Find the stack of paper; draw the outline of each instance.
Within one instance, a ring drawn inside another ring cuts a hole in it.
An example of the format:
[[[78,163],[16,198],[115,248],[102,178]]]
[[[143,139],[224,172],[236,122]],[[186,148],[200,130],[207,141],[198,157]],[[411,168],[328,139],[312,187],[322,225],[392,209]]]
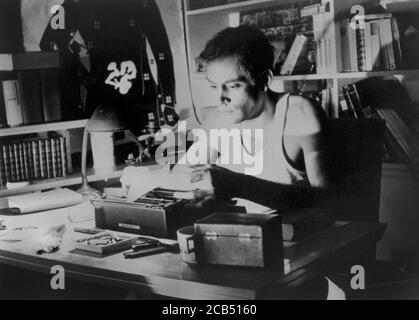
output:
[[[41,193],[35,193],[31,194],[8,197],[9,208],[19,208],[21,213],[29,213],[48,210],[60,208],[75,205],[81,203],[83,199],[82,195],[74,191],[67,189],[59,189],[55,190]]]

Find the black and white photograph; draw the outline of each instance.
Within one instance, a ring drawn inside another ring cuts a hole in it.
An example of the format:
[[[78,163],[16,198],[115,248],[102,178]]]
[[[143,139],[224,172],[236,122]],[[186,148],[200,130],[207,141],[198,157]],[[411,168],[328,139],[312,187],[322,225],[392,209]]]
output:
[[[419,0],[0,0],[0,300],[158,300],[159,304],[140,304],[155,318],[260,317],[262,300],[419,300]]]

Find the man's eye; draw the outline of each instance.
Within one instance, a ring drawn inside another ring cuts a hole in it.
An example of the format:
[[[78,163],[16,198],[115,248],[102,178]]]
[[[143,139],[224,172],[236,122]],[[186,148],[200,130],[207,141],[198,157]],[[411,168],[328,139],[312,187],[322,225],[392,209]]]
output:
[[[215,90],[216,88],[217,90],[217,86],[215,85],[210,85],[210,88]]]
[[[242,86],[238,83],[234,83],[236,84],[232,84],[227,87],[230,89],[236,89],[241,87]]]

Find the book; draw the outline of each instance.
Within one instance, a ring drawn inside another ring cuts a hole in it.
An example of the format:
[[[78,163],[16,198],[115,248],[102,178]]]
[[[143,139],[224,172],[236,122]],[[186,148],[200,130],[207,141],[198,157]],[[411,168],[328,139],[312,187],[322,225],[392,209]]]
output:
[[[21,170],[21,177],[22,181],[26,181],[28,180],[27,169],[27,164],[25,167],[25,159],[23,151],[23,145],[20,141],[20,143],[17,143],[17,145],[19,156],[19,162]]]
[[[391,19],[384,19],[380,21],[380,28],[379,26],[380,33],[380,37],[381,49],[383,53],[384,59],[385,69],[391,71],[396,69],[396,58],[394,53],[393,42],[393,35],[391,25]]]
[[[291,242],[298,241],[325,230],[332,227],[337,220],[330,210],[317,208],[308,208],[294,211],[281,213],[282,221],[282,226],[283,240]]]
[[[33,177],[36,181],[36,179],[40,179],[42,177],[41,172],[39,154],[39,148],[38,141],[33,140],[33,141],[30,142],[30,147],[32,148],[32,152],[33,172]]]
[[[349,118],[353,117],[350,109],[343,93],[344,92],[340,92],[339,95],[339,117],[342,118]]]
[[[61,99],[60,90],[59,75],[57,69],[48,69],[40,71],[41,77],[42,98],[43,112],[43,122],[56,122],[62,120],[61,107]]]
[[[293,74],[294,69],[298,60],[298,59],[302,52],[305,44],[307,43],[308,39],[307,37],[302,34],[297,34],[294,41],[292,46],[282,67],[280,74],[283,75],[288,75]]]
[[[56,150],[55,139],[54,138],[50,138],[49,140],[50,144],[51,152],[52,172],[52,177],[54,178],[58,177],[58,169],[57,154]]]
[[[11,181],[11,172],[8,148],[7,145],[2,145],[2,155],[4,170],[5,177],[6,183]]]
[[[28,52],[22,53],[12,54],[13,68],[15,70],[24,70],[22,71],[31,70],[38,70],[42,68],[46,69],[49,68],[60,68],[60,56],[58,52],[54,51],[48,52]]]
[[[349,107],[350,113],[353,117],[357,119],[359,118],[359,114],[355,108],[349,95],[349,91],[347,87],[348,86],[344,86],[343,88],[342,86],[342,93],[344,98],[346,102],[348,107]]]
[[[69,172],[68,167],[67,155],[66,142],[65,138],[61,136],[59,139],[60,141],[60,149],[61,159],[62,169],[63,173],[62,174],[63,176],[67,176]]]
[[[386,125],[388,130],[396,141],[400,147],[407,156],[410,163],[415,164],[419,164],[419,148],[417,142],[419,139],[419,135],[410,129],[406,124],[400,117],[395,110],[387,108],[388,109],[377,109],[377,113],[380,117],[386,121]],[[397,146],[394,150],[398,150]],[[400,158],[403,159],[402,155]]]
[[[354,107],[358,117],[361,118],[368,118],[372,116],[372,109],[370,105],[364,105],[362,100],[361,99],[357,89],[356,84],[348,84],[346,87],[348,91],[349,97]]]
[[[0,128],[8,127],[7,126],[7,117],[5,103],[2,86],[1,88],[0,86]]]
[[[22,176],[22,170],[20,162],[19,151],[18,147],[16,143],[13,143],[12,145],[12,149],[15,166],[16,178],[16,182],[24,181],[24,179]]]
[[[3,158],[1,155],[0,160],[0,188],[3,189],[3,188],[7,183],[6,175],[5,171],[5,167],[3,163]]]
[[[336,220],[334,213],[331,209],[315,208],[302,208],[302,209],[280,212],[282,220],[282,228],[283,240],[289,242],[294,241],[298,241],[304,238],[332,227]],[[235,198],[236,204],[237,206],[244,207],[247,213],[265,214],[276,213],[277,211],[265,206],[246,199],[239,198]]]
[[[33,124],[42,123],[44,118],[43,113],[42,101],[41,86],[40,76],[38,71],[21,71],[19,74],[19,84],[21,97],[23,117],[23,121],[25,125]]]
[[[7,120],[7,124],[12,127],[22,125],[23,123],[23,115],[21,102],[18,81],[16,80],[7,80],[2,82],[3,94],[4,98],[5,108]]]
[[[364,25],[365,27],[364,31],[365,43],[365,70],[367,71],[371,71],[373,70],[372,51],[372,45],[371,26],[371,22],[367,21]]]
[[[24,143],[23,141],[25,159],[26,159],[28,171],[28,179],[30,180],[34,179],[35,174],[34,173],[34,169],[32,151],[32,146],[30,141],[25,141]]]
[[[380,52],[381,48],[380,39],[379,25],[379,21],[371,21],[370,24],[371,47],[371,56],[372,66],[373,70],[378,70],[380,69],[382,65],[381,60],[381,56]]]
[[[394,41],[393,42],[394,52],[396,61],[396,65],[399,69],[404,67],[404,61],[402,49],[401,38],[400,30],[398,20],[398,18],[394,17],[390,19],[392,32]]]
[[[339,68],[344,72],[353,72],[358,71],[357,50],[356,34],[354,29],[351,28],[348,19],[340,21],[340,50],[339,54],[342,58],[342,64]]]
[[[62,177],[64,176],[63,171],[62,159],[60,141],[60,137],[55,137],[56,154],[57,170],[57,175],[58,177]]]
[[[359,28],[355,30],[357,45],[357,55],[358,71],[367,71],[366,59],[366,51],[365,30],[361,28]]]
[[[45,141],[43,139],[39,139],[41,140],[38,140],[38,144],[39,164],[40,174],[39,178],[41,179],[48,178],[47,160],[46,155]]]
[[[318,14],[313,16],[313,20],[314,40],[316,48],[316,69],[318,74],[327,73],[327,69],[326,60],[327,62],[326,53],[326,45],[324,37],[324,22],[322,14]]]
[[[51,143],[49,139],[45,139],[44,141],[45,149],[46,169],[47,177],[48,179],[53,178],[53,169],[52,156]]]
[[[7,182],[17,182],[17,174],[16,170],[15,157],[14,153],[13,146],[14,145],[10,144],[8,146],[8,155],[10,167],[10,181]]]

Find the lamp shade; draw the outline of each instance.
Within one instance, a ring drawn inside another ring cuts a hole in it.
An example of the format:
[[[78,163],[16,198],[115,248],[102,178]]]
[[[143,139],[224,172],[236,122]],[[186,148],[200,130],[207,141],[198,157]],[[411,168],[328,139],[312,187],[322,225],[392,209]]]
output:
[[[89,120],[86,127],[89,132],[108,132],[121,131],[128,128],[128,123],[127,119],[128,117],[124,109],[119,107],[113,103],[105,102],[98,106]]]

